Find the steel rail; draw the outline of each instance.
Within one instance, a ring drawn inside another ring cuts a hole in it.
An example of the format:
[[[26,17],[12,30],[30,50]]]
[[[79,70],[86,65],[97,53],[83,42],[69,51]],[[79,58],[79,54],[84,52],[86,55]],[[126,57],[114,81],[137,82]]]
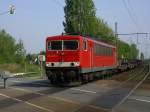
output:
[[[128,84],[129,81],[133,81],[131,80],[134,79],[137,77],[141,76],[141,74],[144,75],[141,73],[144,73],[147,67],[146,65],[141,71],[136,74],[137,73],[131,73],[135,76],[133,76],[124,81],[120,84],[114,88],[110,89],[110,90],[103,94],[106,94],[108,92],[108,93],[114,90],[116,90],[125,85]],[[100,107],[100,108],[96,106],[91,105],[91,103],[95,102],[96,100],[97,102],[97,97],[94,99],[89,103],[86,103],[82,105],[78,108],[72,111],[73,112],[80,112],[80,110],[89,106],[100,110],[103,109],[103,110],[107,110],[107,111],[111,109],[107,109]],[[102,96],[101,94],[100,98]]]
[[[150,73],[150,67],[147,74],[146,72],[146,76],[145,74],[144,78],[141,78],[143,79],[139,81],[129,93],[126,97],[125,97],[113,108],[111,112],[115,112],[115,109],[121,105],[121,104],[127,100],[127,99],[138,87],[149,77]]]

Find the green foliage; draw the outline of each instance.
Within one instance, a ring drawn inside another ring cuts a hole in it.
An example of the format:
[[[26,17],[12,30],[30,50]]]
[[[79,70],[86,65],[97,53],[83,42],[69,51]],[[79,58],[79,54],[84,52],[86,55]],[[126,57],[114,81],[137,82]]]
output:
[[[20,39],[19,43],[16,43],[15,39],[7,33],[6,34],[5,30],[1,30],[3,31],[0,31],[0,64],[7,63],[22,63],[24,59],[25,54],[24,45],[23,47],[23,43]]]
[[[40,66],[26,63],[26,66],[22,65],[24,64],[20,64],[12,63],[14,64],[10,63],[12,64],[8,63],[4,63],[6,64],[0,64],[0,70],[10,71],[12,73],[17,73],[30,72],[36,72],[40,73]]]
[[[65,16],[65,20],[63,23],[65,32],[68,34],[73,34],[86,36],[95,37],[113,44],[116,44],[116,40],[115,35],[113,31],[103,19],[96,17],[96,9],[93,0],[65,0],[66,5],[64,8]],[[135,44],[130,45],[122,41],[118,40],[118,58],[123,58],[133,59],[137,58],[138,54],[138,52],[137,48]]]
[[[139,52],[135,44],[132,44],[130,45],[122,41],[118,40],[118,58],[122,58],[131,59],[137,59],[138,54]]]
[[[26,52],[24,48],[23,41],[21,40],[18,41],[20,42],[16,44],[16,49],[17,47],[16,52],[16,62],[19,63],[24,63],[25,59],[25,56]]]
[[[92,0],[65,0],[66,4],[65,8],[64,6],[65,18],[65,22],[63,22],[65,32],[69,34],[78,34],[88,36],[100,38],[106,40],[113,40],[114,35],[112,29],[107,25],[108,24],[101,19],[96,17],[96,11],[94,3]]]
[[[139,57],[137,57],[139,53],[139,50],[138,50],[136,45],[135,44],[131,44],[130,49],[130,55],[131,53],[130,59],[137,59]]]
[[[105,21],[99,18],[97,18],[97,23],[96,27],[97,25],[96,32],[98,33],[95,33],[95,36],[104,40],[108,40],[112,42],[116,40],[115,39],[114,37],[115,37],[113,32],[111,28],[110,28],[106,22],[103,22]]]
[[[35,57],[33,54],[27,54],[26,57],[26,61],[30,63],[32,63],[34,61]]]
[[[95,8],[94,4],[92,0],[65,0],[66,4],[65,9],[64,7],[65,17],[65,22],[63,24],[65,28],[66,29],[64,29],[66,33],[73,34],[90,35],[92,35],[93,34],[95,29],[92,28],[95,26],[96,20],[95,12]]]

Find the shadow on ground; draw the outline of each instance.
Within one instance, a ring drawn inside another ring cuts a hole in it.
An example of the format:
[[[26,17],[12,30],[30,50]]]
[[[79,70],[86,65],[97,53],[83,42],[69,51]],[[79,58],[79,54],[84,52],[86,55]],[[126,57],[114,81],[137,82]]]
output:
[[[10,87],[15,87],[20,88],[25,87],[30,88],[30,87],[32,88],[33,87],[37,89],[37,90],[37,91],[32,92],[31,90],[31,92],[27,92],[27,94],[25,91],[25,94],[18,96],[14,97],[17,99],[22,100],[20,101],[18,101],[10,98],[6,98],[2,100],[0,100],[0,110],[6,108],[13,106],[20,103],[24,103],[22,102],[21,101],[27,102],[25,101],[35,100],[39,98],[46,97],[46,96],[51,95],[55,93],[58,93],[66,90],[70,88],[68,87],[59,87],[51,85],[48,81],[44,80],[37,80],[39,81],[34,81],[27,83],[29,82],[18,83],[10,85]],[[38,88],[42,88],[40,87],[49,87],[43,90],[38,91]],[[1,91],[6,90],[2,87],[0,87],[0,94],[1,92]],[[14,88],[9,88],[12,89],[12,91],[18,93],[16,92],[21,90],[17,90],[13,91],[13,89]],[[38,93],[42,93],[43,95],[38,94]],[[4,94],[3,91],[2,93]],[[6,94],[7,96],[7,93]]]

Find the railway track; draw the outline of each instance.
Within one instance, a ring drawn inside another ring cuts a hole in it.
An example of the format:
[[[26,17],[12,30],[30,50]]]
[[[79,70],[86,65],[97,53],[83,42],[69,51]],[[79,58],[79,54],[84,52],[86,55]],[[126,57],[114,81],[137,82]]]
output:
[[[115,88],[103,95],[98,98],[95,99],[91,102],[87,104],[85,104],[80,107],[74,111],[71,112],[107,112],[112,111],[114,112],[115,108],[119,106],[122,102],[123,103],[128,96],[140,85],[141,85],[143,81],[147,78],[149,74],[149,69],[147,65],[146,67],[143,68],[145,69],[143,69],[138,73],[133,72],[132,74],[133,76],[123,82]]]
[[[150,75],[146,74],[148,75],[135,87],[131,93],[132,93],[121,105],[114,109],[116,110],[113,112],[149,112],[150,102],[150,85],[149,87],[150,83]]]
[[[144,77],[147,72],[147,68],[139,68],[141,69],[136,69],[132,71],[132,70],[122,74],[127,74],[128,76],[124,78],[123,79],[121,75],[116,76],[114,76],[118,78],[113,78],[111,79],[123,82],[121,83],[116,87],[111,90],[105,92],[97,97],[89,103],[82,103],[71,100],[69,100],[65,98],[51,96],[50,94],[46,94],[50,92],[48,91],[42,92],[33,92],[32,90],[24,89],[13,87],[9,87],[8,89],[1,91],[0,92],[0,101],[1,99],[1,97],[5,97],[7,100],[1,100],[5,102],[3,103],[8,103],[5,101],[10,101],[9,103],[2,107],[0,103],[0,109],[4,109],[3,108],[11,105],[22,104],[30,106],[30,108],[33,108],[33,110],[36,110],[36,112],[105,112],[109,111],[119,103],[134,87],[140,80],[144,78]],[[118,99],[113,102],[107,102],[108,101],[112,100],[113,101],[112,97],[116,97],[113,99]],[[61,88],[57,88],[53,87],[55,91],[59,91],[59,90]],[[31,111],[30,109],[28,110],[28,109],[24,111]],[[64,89],[65,90],[69,89],[71,88],[66,88],[68,89]],[[124,94],[120,96],[119,94]],[[62,89],[60,91],[62,91],[64,90]],[[51,93],[55,93],[54,91]],[[94,92],[91,94],[95,94]],[[7,111],[5,112],[9,112],[11,111]],[[136,73],[139,72],[138,74]],[[1,111],[4,112],[6,111]]]

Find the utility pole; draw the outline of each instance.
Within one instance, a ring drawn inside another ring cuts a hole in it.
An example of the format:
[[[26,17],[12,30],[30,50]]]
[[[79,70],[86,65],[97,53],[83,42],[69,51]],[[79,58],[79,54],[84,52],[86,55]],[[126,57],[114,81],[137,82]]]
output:
[[[115,32],[116,44],[116,63],[118,59],[118,24],[119,23],[115,22]]]
[[[147,38],[148,33],[136,33],[137,37],[137,49],[139,47],[140,50],[140,44],[139,39],[139,35],[145,35]],[[140,54],[141,54],[139,50],[139,57],[138,57],[140,60]]]
[[[116,47],[117,45],[118,33],[118,24],[119,23],[115,22],[115,33],[116,43]]]
[[[82,9],[83,5],[83,0],[81,0],[80,3],[80,7],[79,20],[79,30],[81,36],[82,34],[82,11],[83,13]]]
[[[137,44],[139,44],[139,34],[137,32]]]

